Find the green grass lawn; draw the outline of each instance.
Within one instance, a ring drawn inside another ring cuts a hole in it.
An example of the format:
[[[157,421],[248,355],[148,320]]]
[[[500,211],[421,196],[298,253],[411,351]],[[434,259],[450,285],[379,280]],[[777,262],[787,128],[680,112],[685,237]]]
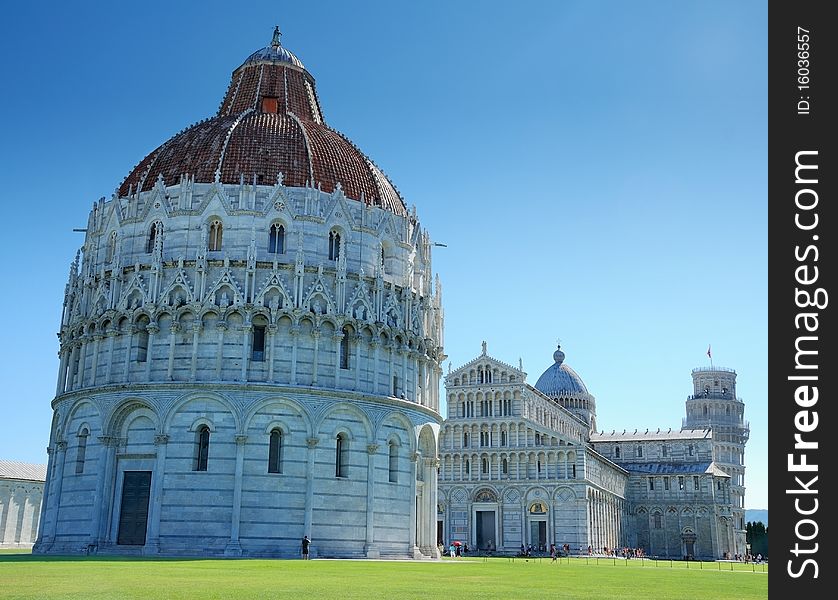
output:
[[[0,599],[13,598],[30,600],[43,599],[265,599],[273,598],[310,599],[436,599],[455,600],[472,598],[506,600],[519,598],[549,600],[560,598],[588,600],[678,599],[729,600],[767,599],[768,595],[768,565],[749,565],[722,563],[689,563],[664,561],[569,559],[551,565],[550,560],[466,559],[431,561],[276,560],[160,559],[141,559],[102,557],[46,557],[4,552],[0,554]]]

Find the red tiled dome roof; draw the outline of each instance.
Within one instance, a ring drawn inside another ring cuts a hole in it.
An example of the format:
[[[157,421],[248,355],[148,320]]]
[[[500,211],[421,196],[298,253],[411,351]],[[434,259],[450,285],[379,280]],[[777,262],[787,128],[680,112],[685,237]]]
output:
[[[325,124],[312,77],[295,55],[280,46],[276,31],[273,44],[252,54],[232,75],[230,84],[216,116],[198,123],[174,136],[143,159],[124,180],[118,190],[119,196],[150,189],[161,175],[166,185],[177,184],[183,174],[193,176],[196,182],[213,182],[217,176],[222,183],[239,183],[243,177],[246,183],[273,185],[281,172],[285,186],[316,186],[328,193],[332,192],[339,183],[347,197],[400,214],[406,214],[404,202],[392,183],[349,139]]]

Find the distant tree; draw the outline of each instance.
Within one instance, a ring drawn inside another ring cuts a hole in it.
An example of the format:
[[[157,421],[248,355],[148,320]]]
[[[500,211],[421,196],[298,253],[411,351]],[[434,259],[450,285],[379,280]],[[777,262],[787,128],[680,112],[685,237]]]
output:
[[[763,558],[768,556],[768,530],[760,520],[756,522],[748,522],[746,525],[746,541],[750,546],[752,555],[762,554]]]

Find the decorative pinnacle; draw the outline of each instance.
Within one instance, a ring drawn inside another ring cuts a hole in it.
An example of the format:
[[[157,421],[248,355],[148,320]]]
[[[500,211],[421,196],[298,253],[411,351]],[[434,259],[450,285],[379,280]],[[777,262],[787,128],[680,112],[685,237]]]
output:
[[[279,26],[277,25],[274,30],[272,39],[271,44],[272,48],[275,50],[281,45],[280,42],[281,34]]]

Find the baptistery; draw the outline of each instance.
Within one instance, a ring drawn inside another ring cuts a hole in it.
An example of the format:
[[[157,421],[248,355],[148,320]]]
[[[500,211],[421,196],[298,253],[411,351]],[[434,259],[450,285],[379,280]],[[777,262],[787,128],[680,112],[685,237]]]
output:
[[[432,241],[389,178],[344,135],[326,124],[313,77],[294,54],[282,46],[278,28],[268,46],[252,53],[234,72],[216,115],[185,128],[140,160],[110,197],[92,204],[83,244],[70,269],[60,326],[59,365],[40,533],[34,552],[235,556],[298,556],[302,537],[309,536],[313,556],[362,557],[436,557],[437,436],[441,422],[438,391],[444,351],[441,288],[431,269]]]

